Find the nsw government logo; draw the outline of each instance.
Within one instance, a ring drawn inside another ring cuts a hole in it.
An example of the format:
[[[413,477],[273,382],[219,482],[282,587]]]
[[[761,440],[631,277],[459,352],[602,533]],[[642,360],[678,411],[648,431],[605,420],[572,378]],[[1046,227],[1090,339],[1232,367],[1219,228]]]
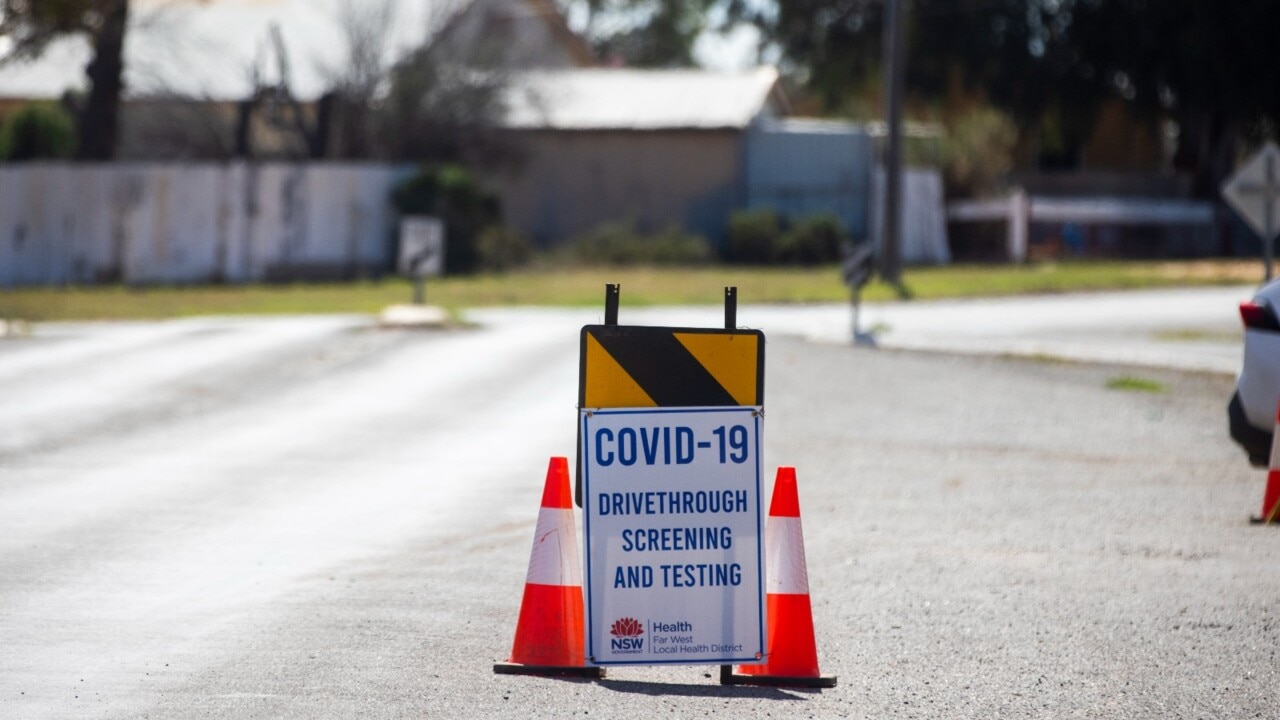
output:
[[[611,648],[614,653],[623,654],[635,654],[643,651],[644,640],[641,636],[644,632],[643,628],[638,620],[628,617],[624,617],[615,621],[611,627],[610,634],[614,636],[611,641]]]

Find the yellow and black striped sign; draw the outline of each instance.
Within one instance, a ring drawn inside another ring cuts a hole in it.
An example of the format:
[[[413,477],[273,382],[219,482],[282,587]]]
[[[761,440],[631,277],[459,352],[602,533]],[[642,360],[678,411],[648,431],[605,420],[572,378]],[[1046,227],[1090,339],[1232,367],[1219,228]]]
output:
[[[703,329],[613,325],[589,325],[582,328],[580,345],[579,408],[733,406],[762,406],[764,394],[764,335],[758,330]]]

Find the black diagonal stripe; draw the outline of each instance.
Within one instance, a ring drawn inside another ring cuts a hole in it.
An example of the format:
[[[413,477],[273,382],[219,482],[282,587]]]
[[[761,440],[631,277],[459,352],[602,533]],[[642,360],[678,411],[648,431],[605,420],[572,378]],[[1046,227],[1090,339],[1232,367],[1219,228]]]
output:
[[[610,327],[600,326],[589,329],[590,333],[601,345],[653,400],[660,407],[703,406],[737,406],[737,402],[676,338],[670,329],[629,326]]]

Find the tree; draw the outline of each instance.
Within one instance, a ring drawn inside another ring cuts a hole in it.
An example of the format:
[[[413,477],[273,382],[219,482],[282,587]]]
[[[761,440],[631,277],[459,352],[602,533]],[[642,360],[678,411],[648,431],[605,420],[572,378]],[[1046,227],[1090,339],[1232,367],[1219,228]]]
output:
[[[321,101],[321,116],[332,116],[331,128],[324,128],[328,156],[347,158],[379,157],[440,163],[488,161],[506,152],[493,133],[503,113],[501,99],[508,75],[502,55],[507,48],[495,42],[444,45],[441,32],[468,3],[457,0],[437,0],[426,8],[427,37],[421,46],[402,54],[391,40],[398,20],[395,0],[335,0],[334,17],[343,34],[346,55],[341,65],[320,67],[328,77],[329,91]],[[283,42],[277,51],[283,57]]]
[[[741,0],[562,0],[560,4],[566,14],[586,16],[583,30],[595,53],[607,62],[616,62],[639,67],[690,67],[696,65],[693,52],[696,41],[705,32],[725,32],[748,18],[747,4]]]
[[[121,93],[123,86],[123,50],[129,12],[129,0],[0,0],[0,37],[8,38],[13,45],[6,59],[37,57],[54,38],[78,34],[87,36],[92,47],[92,58],[86,70],[89,82],[89,93],[77,110],[77,159],[104,160],[114,158],[117,140]]]
[[[396,159],[441,162],[493,162],[508,151],[494,131],[505,112],[501,95],[507,84],[506,74],[494,68],[453,63],[437,54],[430,44],[412,52],[393,66],[390,72],[388,94],[380,102],[376,121],[385,154]]]
[[[1276,135],[1280,121],[1280,70],[1275,61],[1273,32],[1280,24],[1280,5],[1272,0],[1236,0],[1220,3],[1179,0],[1144,2],[1140,0],[1080,0],[1073,16],[1082,58],[1098,69],[1098,77],[1110,92],[1123,98],[1139,112],[1167,115],[1177,122],[1178,144],[1174,159],[1175,167],[1193,173],[1200,196],[1216,196],[1219,185],[1231,170],[1242,141],[1251,142]]]
[[[1067,123],[1074,130],[1084,118],[1091,118],[1096,96],[1088,90],[1094,84],[1092,70],[1078,62],[1078,49],[1070,44],[1070,0],[914,0],[910,3],[907,89],[917,96],[940,98],[956,84],[979,90],[1025,125],[1039,120],[1045,112],[1056,108],[1069,115]],[[821,0],[779,0],[777,15],[763,20],[762,31],[783,50],[787,63],[817,95],[828,112],[841,109],[855,94],[863,93],[881,77],[883,0],[850,0],[839,4]]]
[[[608,60],[619,60],[629,65],[645,67],[685,67],[694,65],[692,51],[694,42],[706,27],[706,11],[714,0],[653,0],[646,2],[618,2],[608,9],[601,0],[590,3],[597,6],[593,15],[596,20],[596,34],[592,39],[593,50],[600,56]],[[630,15],[631,26],[618,16]],[[612,10],[613,18],[602,17],[607,10]]]
[[[1044,127],[1051,147],[1065,154],[1088,139],[1099,103],[1118,98],[1139,118],[1173,117],[1180,128],[1175,165],[1194,174],[1199,195],[1211,196],[1230,165],[1238,140],[1275,132],[1280,112],[1280,70],[1274,62],[1271,35],[1280,22],[1280,4],[1270,0],[1238,0],[1217,3],[1189,0],[911,0],[907,89],[917,97],[938,98],[958,85],[981,94],[1014,117],[1024,129]],[[883,0],[778,0],[776,14],[756,17],[762,32],[784,52],[785,61],[830,112],[841,109],[856,95],[866,93],[879,76]]]
[[[374,143],[373,110],[378,89],[387,76],[388,39],[395,19],[394,7],[390,0],[339,0],[336,16],[346,44],[346,61],[338,68],[330,70],[335,116],[332,155],[343,158],[367,158],[372,154]]]

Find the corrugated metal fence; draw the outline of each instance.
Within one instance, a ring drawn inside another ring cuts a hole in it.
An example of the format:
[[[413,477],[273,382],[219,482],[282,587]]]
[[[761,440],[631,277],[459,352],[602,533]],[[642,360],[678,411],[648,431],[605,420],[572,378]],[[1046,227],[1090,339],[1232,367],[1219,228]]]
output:
[[[851,123],[797,119],[784,119],[760,124],[749,131],[746,140],[746,174],[747,206],[753,208],[772,208],[785,218],[796,220],[819,214],[835,214],[852,236],[860,239],[868,237],[869,227],[868,205],[870,192],[873,147],[871,138],[863,127]]]
[[[219,164],[132,164],[86,165],[43,163],[0,166],[0,287],[118,281],[133,284],[215,281],[244,282],[278,279],[351,277],[388,270],[393,263],[395,216],[388,199],[391,186],[413,169],[401,166],[370,164],[237,163]]]

